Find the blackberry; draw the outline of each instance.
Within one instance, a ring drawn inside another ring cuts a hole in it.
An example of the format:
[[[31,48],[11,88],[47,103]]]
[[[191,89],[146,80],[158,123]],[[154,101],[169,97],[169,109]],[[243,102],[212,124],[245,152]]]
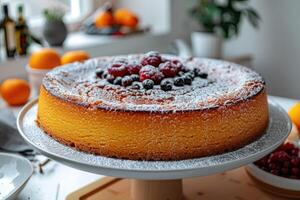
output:
[[[184,86],[185,81],[184,80],[182,77],[175,77],[174,80],[174,85],[176,86],[180,86],[178,87],[183,86]]]
[[[143,88],[143,86],[141,82],[136,81],[132,83],[131,88],[134,89],[139,89]]]
[[[195,76],[199,76],[199,75],[201,72],[202,71],[198,68],[194,68],[193,73],[194,71]]]
[[[148,89],[152,89],[154,85],[154,81],[150,79],[147,79],[142,82],[144,88],[148,90]]]
[[[120,77],[116,77],[114,81],[113,82],[114,85],[121,85],[122,83],[122,78]]]
[[[163,80],[162,79],[160,86],[163,91],[168,91],[172,90],[172,85],[173,85],[171,81],[167,79]]]
[[[192,78],[189,76],[184,75],[183,77],[185,85],[186,84],[187,85],[191,85],[192,81]]]
[[[139,75],[135,74],[133,74],[130,76],[133,81],[139,81],[140,80]]]
[[[121,82],[122,86],[126,87],[131,85],[133,81],[131,77],[130,76],[126,76],[124,77],[123,77]]]
[[[111,75],[108,75],[106,78],[107,81],[112,84],[114,83],[115,77]]]

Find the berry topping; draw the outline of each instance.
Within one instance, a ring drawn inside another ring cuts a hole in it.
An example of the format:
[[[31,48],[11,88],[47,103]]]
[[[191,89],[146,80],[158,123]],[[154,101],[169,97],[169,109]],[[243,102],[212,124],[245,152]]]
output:
[[[150,79],[145,79],[142,83],[143,86],[146,90],[151,89],[152,89],[154,85],[154,81]]]
[[[188,71],[190,72],[186,72],[185,75],[186,76],[190,77],[192,80],[195,78],[195,73],[192,71]]]
[[[137,63],[130,63],[132,64],[127,64],[126,67],[129,74],[139,74],[139,72],[142,67],[142,65]]]
[[[255,162],[255,166],[256,165],[263,170],[267,171],[275,175],[282,176],[287,178],[300,179],[300,165],[299,148],[294,145],[295,144],[290,143],[286,143],[282,145],[276,150],[270,154],[259,160]]]
[[[143,88],[143,86],[141,82],[136,81],[132,83],[131,88],[134,89],[138,89],[136,90]]]
[[[96,75],[98,78],[102,78],[103,73],[104,75],[104,70],[103,69],[99,69],[96,71]]]
[[[195,76],[199,76],[199,75],[201,72],[202,71],[198,68],[194,68],[193,73],[194,71]]]
[[[162,73],[156,68],[155,67],[150,65],[147,65],[143,67],[142,68],[139,73],[140,81],[143,81],[147,79],[150,79],[154,81],[154,83],[158,84],[162,79],[164,77]]]
[[[111,65],[108,69],[108,73],[116,77],[120,77],[118,76],[122,77],[128,74],[128,72],[125,64],[123,63],[117,62],[119,63],[115,63]]]
[[[192,83],[192,79],[189,75],[185,75],[183,76],[184,82],[186,85],[191,85]]]
[[[159,65],[160,72],[161,71],[164,75],[166,77],[175,77],[180,70],[181,70],[182,66],[182,64],[178,61],[166,61],[166,62]]]
[[[130,76],[133,81],[139,81],[139,75],[135,74],[133,74]]]
[[[163,79],[165,80],[162,80],[160,85],[162,90],[164,91],[168,91],[172,90],[172,85],[173,85],[171,81],[167,79]]]
[[[201,78],[205,79],[209,76],[208,75],[207,73],[202,73],[204,72],[200,73],[197,75]]]
[[[116,77],[114,81],[113,80],[113,84],[118,85],[122,85],[122,78],[120,77]]]
[[[131,77],[130,76],[126,76],[124,77],[123,77],[121,82],[122,86],[126,87],[131,85],[133,81]]]
[[[184,86],[184,82],[185,83],[183,78],[181,77],[178,77],[174,78],[174,85],[180,87],[180,86]]]
[[[106,79],[109,83],[113,84],[114,83],[115,77],[111,75],[107,75]]]
[[[150,51],[152,52],[148,52],[147,55],[146,53],[141,62],[141,63],[143,66],[150,65],[157,67],[159,66],[159,65],[162,61],[161,57],[158,52]]]

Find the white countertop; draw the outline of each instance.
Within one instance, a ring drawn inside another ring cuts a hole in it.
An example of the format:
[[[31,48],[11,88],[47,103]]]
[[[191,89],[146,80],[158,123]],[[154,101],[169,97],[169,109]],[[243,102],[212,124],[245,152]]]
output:
[[[71,168],[61,164],[54,161],[52,161],[44,167],[44,174],[40,174],[39,172],[35,172],[24,189],[19,195],[18,200],[38,200],[42,199],[53,200],[63,200],[69,193],[82,187],[104,176],[89,173]],[[279,97],[271,96],[269,97],[276,102],[286,110],[288,110],[297,100]],[[20,108],[11,108],[16,116]],[[2,106],[3,108],[3,101]]]

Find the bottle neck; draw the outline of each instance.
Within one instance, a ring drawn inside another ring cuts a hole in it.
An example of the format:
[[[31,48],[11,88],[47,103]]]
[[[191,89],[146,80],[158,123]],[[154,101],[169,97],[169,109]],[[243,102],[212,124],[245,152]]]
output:
[[[4,16],[5,18],[9,18],[9,14],[8,7],[9,6],[5,5],[3,7]]]

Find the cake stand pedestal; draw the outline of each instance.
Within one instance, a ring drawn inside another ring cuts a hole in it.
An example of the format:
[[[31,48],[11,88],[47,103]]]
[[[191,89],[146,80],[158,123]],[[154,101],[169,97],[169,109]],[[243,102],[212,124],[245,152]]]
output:
[[[158,199],[156,200],[162,199],[177,200],[181,200],[183,195],[182,190],[182,182],[181,178],[176,180],[132,180],[131,187],[131,197],[135,200],[149,200]]]
[[[37,106],[37,99],[26,105],[19,114],[17,121],[18,130],[25,140],[46,156],[52,159],[74,168],[98,174],[106,175],[120,178],[115,178],[114,181],[108,181],[100,187],[92,191],[93,195],[106,187],[118,181],[122,178],[128,178],[135,179],[131,181],[131,199],[136,200],[154,200],[178,200],[183,198],[182,191],[182,178],[205,176],[223,172],[245,165],[259,159],[265,155],[271,152],[284,142],[291,130],[291,123],[285,111],[280,106],[269,100],[269,110],[270,114],[269,125],[263,136],[251,143],[237,150],[217,155],[200,158],[175,161],[139,161],[125,160],[94,155],[75,150],[56,141],[43,132],[36,124]],[[128,199],[123,196],[116,198],[106,197],[112,200],[123,199]],[[87,195],[80,197],[80,199],[92,199]]]

